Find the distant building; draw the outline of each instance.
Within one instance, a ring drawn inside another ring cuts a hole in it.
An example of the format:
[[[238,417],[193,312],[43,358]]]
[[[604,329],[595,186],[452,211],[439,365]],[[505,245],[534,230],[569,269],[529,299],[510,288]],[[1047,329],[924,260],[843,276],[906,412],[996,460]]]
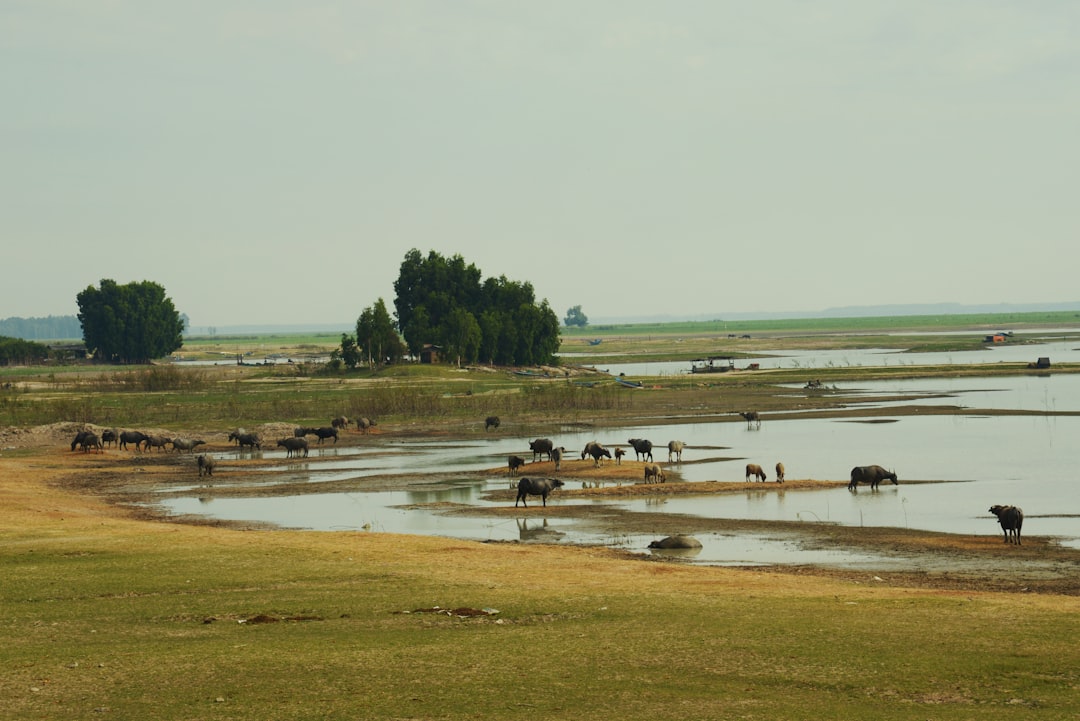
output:
[[[420,363],[433,364],[440,362],[440,354],[442,348],[433,344],[425,344],[420,353]]]

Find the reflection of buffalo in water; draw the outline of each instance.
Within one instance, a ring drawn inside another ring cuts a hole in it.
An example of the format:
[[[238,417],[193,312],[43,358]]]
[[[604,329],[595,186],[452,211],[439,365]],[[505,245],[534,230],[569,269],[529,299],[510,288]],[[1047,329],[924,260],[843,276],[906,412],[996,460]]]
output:
[[[541,495],[543,500],[543,504],[546,508],[546,499],[550,493],[563,485],[562,480],[547,478],[523,478],[519,481],[517,497],[515,504],[516,508],[519,501],[527,508],[527,503],[526,499],[528,495]]]
[[[745,478],[748,483],[752,477],[756,477],[763,483],[766,479],[766,473],[759,464],[747,464],[745,468]]]
[[[886,479],[890,480],[894,485],[898,485],[898,480],[897,475],[893,472],[888,471],[879,465],[872,465],[868,466],[858,466],[853,468],[850,475],[850,480],[848,488],[852,490],[856,489],[859,483],[869,483],[872,489],[877,489],[880,482]]]
[[[519,531],[519,540],[526,542],[556,542],[562,538],[565,534],[552,528],[549,528],[548,519],[545,517],[539,527],[529,527],[529,520],[525,518],[517,519],[517,523]]]
[[[989,508],[989,512],[993,513],[997,517],[1003,531],[1005,543],[1013,542],[1017,545],[1021,545],[1021,529],[1024,517],[1023,512],[1019,507],[1008,505],[995,505]]]

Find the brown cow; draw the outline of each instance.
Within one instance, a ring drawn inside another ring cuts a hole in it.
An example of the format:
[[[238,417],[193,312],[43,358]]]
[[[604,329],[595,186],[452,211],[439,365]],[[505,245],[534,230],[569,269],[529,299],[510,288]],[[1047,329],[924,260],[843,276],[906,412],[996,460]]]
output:
[[[763,483],[766,479],[766,473],[759,464],[746,464],[746,481],[749,482],[752,477],[756,477]]]

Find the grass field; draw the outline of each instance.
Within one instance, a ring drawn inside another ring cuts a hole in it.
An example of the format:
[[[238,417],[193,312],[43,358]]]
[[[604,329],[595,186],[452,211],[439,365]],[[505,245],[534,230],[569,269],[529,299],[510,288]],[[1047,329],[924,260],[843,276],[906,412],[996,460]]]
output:
[[[9,447],[0,451],[0,703],[6,719],[643,719],[973,719],[1006,713],[1010,719],[1072,719],[1080,715],[1080,598],[1065,595],[926,589],[864,575],[857,580],[647,561],[603,549],[483,543],[373,533],[260,531],[146,521],[98,496],[71,492],[72,481],[86,473],[80,454],[56,447]],[[554,419],[629,419],[671,412],[728,412],[749,407],[780,410],[788,403],[775,384],[803,379],[804,373],[733,374],[706,384],[687,377],[640,393],[609,385],[586,389],[560,378],[524,379],[499,369],[404,366],[337,376],[310,374],[311,367],[206,367],[2,369],[0,431],[63,421],[179,429],[220,428],[265,421],[324,422],[337,412],[391,419],[400,432],[434,428],[443,437],[473,432],[462,425],[493,411],[512,413],[540,426]],[[947,369],[827,369],[840,375],[1025,372],[1020,368],[951,367]],[[117,456],[114,478],[152,472],[135,455]],[[658,339],[656,353],[681,353],[682,328]],[[828,408],[828,394],[812,401]]]

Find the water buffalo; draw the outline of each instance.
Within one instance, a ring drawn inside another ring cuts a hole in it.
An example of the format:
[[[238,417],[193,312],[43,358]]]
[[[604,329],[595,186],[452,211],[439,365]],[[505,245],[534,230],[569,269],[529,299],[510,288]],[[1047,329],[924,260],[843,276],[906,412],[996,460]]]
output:
[[[367,434],[369,428],[370,428],[378,424],[373,420],[369,419],[365,417],[362,417],[356,420],[357,428],[365,434]]]
[[[88,452],[92,448],[96,448],[99,452],[103,452],[103,446],[101,441],[95,433],[89,432],[85,432],[79,442],[79,444],[83,452]]]
[[[515,455],[510,455],[508,458],[508,466],[510,475],[514,474],[525,464],[525,460],[519,456]]]
[[[672,456],[674,455],[678,462],[681,463],[681,455],[686,445],[683,441],[673,440],[668,443],[669,464],[672,462]]]
[[[141,450],[140,446],[148,441],[149,437],[145,434],[139,431],[124,431],[119,434],[119,440],[118,447],[125,451],[128,443],[134,443],[136,451]]]
[[[152,448],[160,448],[163,452],[166,450],[165,446],[173,441],[170,437],[165,436],[149,435],[145,441],[145,449],[148,450]]]
[[[197,457],[197,461],[199,477],[201,477],[205,474],[207,476],[212,476],[215,465],[214,458],[205,454],[202,454]]]
[[[756,477],[763,483],[766,479],[766,474],[759,464],[747,464],[745,469],[746,473],[745,481],[749,482],[752,477]]]
[[[485,432],[493,428],[497,430],[500,425],[500,417],[494,415],[488,416],[485,420]]]
[[[646,484],[653,483],[666,483],[666,476],[662,469],[658,464],[653,463],[644,465],[644,481]]]
[[[783,483],[784,481],[785,468],[783,462],[778,462],[775,467],[776,473],[776,481],[779,483]]]
[[[625,450],[621,448],[616,448],[614,452],[615,461],[616,465],[621,465],[621,460],[625,454]]]
[[[561,461],[566,449],[563,447],[556,447],[551,450],[550,458],[555,462],[555,470],[559,471],[561,467]]]
[[[174,438],[172,441],[173,450],[178,452],[183,451],[192,452],[197,446],[206,444],[206,442],[200,439],[190,439]]]
[[[1021,529],[1024,517],[1022,509],[1018,507],[1010,505],[995,505],[989,508],[989,512],[995,515],[998,519],[1004,534],[1004,542],[1009,543],[1013,542],[1017,545],[1021,545]]]
[[[652,450],[653,444],[648,439],[642,439],[632,438],[627,441],[634,448],[636,460],[653,460]]]
[[[759,428],[761,423],[760,417],[758,411],[748,411],[746,412],[741,412],[738,414],[747,421],[747,427],[749,428],[755,426]]]
[[[257,449],[261,451],[261,440],[257,433],[234,432],[230,434],[228,439],[231,441],[235,440],[242,451],[245,447],[249,447],[253,451]]]
[[[659,549],[691,549],[702,548],[701,542],[697,539],[691,536],[677,534],[657,541],[653,541],[649,543],[648,548]]]
[[[518,484],[518,489],[517,498],[515,502],[515,508],[520,501],[527,508],[527,503],[526,499],[528,495],[538,495],[542,496],[544,506],[546,507],[546,499],[550,493],[563,485],[562,480],[547,478],[521,478]]]
[[[298,456],[302,453],[304,457],[308,457],[309,447],[306,438],[300,437],[284,438],[277,441],[277,446],[286,448],[287,452],[287,458],[291,458],[294,454]]]
[[[315,429],[308,427],[295,427],[294,430],[294,437],[299,438],[303,438],[307,435],[315,433]]]
[[[851,490],[855,490],[859,483],[869,483],[872,489],[876,489],[882,480],[886,479],[891,480],[894,485],[898,484],[897,475],[893,472],[888,471],[879,465],[871,465],[869,466],[859,466],[852,468],[850,476],[850,481],[848,487]]]
[[[346,416],[339,416],[332,419],[331,425],[335,428],[344,430],[348,428],[350,421]]]
[[[82,442],[88,435],[92,435],[91,431],[84,430],[77,432],[70,445],[70,450],[73,451],[82,444]]]
[[[542,461],[544,454],[547,454],[549,460],[551,460],[551,452],[554,446],[552,440],[545,438],[539,438],[529,443],[529,447],[533,454],[533,462],[536,462],[538,455]]]
[[[118,440],[118,432],[114,429],[107,429],[101,432],[101,439],[104,445],[116,444]]]
[[[246,429],[241,427],[234,430],[230,432],[227,439],[231,442],[237,441],[238,437],[242,434],[246,434],[247,433]]]
[[[338,429],[331,427],[320,427],[314,429],[314,433],[318,438],[317,444],[322,444],[325,439],[333,437],[335,445],[338,439]]]
[[[588,455],[594,459],[594,467],[599,467],[601,463],[601,458],[611,458],[611,453],[599,443],[595,441],[588,442],[580,455],[583,461]],[[615,454],[619,454],[618,448]]]

